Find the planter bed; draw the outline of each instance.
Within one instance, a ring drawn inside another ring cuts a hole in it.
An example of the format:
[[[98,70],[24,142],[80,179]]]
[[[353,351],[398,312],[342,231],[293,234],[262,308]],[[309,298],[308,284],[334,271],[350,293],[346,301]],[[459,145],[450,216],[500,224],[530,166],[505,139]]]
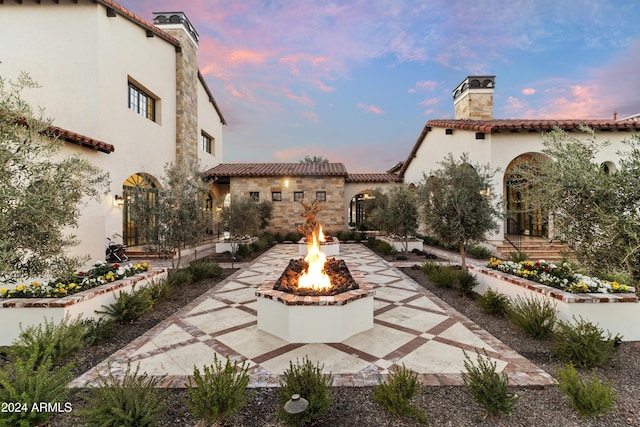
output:
[[[232,252],[232,244],[227,239],[222,241],[216,242],[216,253]],[[257,237],[252,237],[254,238],[239,240],[233,243],[239,246],[242,244],[249,245],[257,240]]]
[[[386,242],[393,246],[398,252],[404,252],[404,242],[400,240],[396,240],[383,236],[375,236],[376,239]],[[410,239],[407,243],[407,247],[408,253],[415,249],[423,251],[423,239]]]
[[[85,319],[97,319],[105,315],[95,313],[95,310],[101,310],[103,305],[113,304],[120,291],[130,292],[133,286],[144,286],[152,280],[166,277],[167,273],[165,269],[155,269],[132,276],[61,298],[14,298],[0,299],[0,323],[2,327],[2,334],[0,334],[0,346],[10,346],[19,335],[20,328],[25,329],[29,326],[43,323],[44,319],[58,323],[68,315],[72,319],[80,315]]]
[[[490,288],[511,298],[520,297],[534,297],[550,299],[555,304],[559,320],[572,321],[574,316],[577,318],[581,317],[608,331],[613,335],[621,334],[623,341],[640,341],[640,328],[636,327],[640,319],[640,304],[635,293],[571,293],[511,275],[486,267],[470,265],[469,270],[476,273],[479,285],[473,290],[482,295]]]

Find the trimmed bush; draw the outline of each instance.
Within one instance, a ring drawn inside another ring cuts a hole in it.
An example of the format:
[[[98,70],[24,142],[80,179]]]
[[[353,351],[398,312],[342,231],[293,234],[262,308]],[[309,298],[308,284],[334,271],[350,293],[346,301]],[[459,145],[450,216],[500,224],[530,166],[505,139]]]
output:
[[[421,269],[434,284],[439,287],[449,288],[453,287],[458,283],[459,277],[459,270],[455,267],[449,265],[445,266],[431,261],[427,261],[421,265]]]
[[[466,254],[471,257],[477,259],[489,259],[491,255],[491,250],[484,246],[478,245],[470,245],[466,250]]]
[[[503,414],[510,414],[515,407],[519,398],[514,392],[509,391],[508,384],[508,378],[505,372],[498,374],[496,370],[497,363],[492,361],[486,354],[484,358],[477,352],[477,360],[478,364],[475,366],[467,354],[463,349],[465,357],[464,365],[467,372],[462,372],[463,381],[470,395],[489,412],[494,415]]]
[[[523,298],[518,296],[512,300],[506,314],[507,318],[525,332],[535,338],[544,338],[550,335],[555,325],[557,313],[555,307],[548,299],[532,297]]]
[[[570,363],[563,368],[559,368],[557,372],[557,384],[559,388],[568,398],[574,408],[578,411],[581,416],[585,417],[605,414],[610,411],[614,404],[617,396],[616,392],[612,387],[612,383],[607,381],[600,381],[593,372],[590,377],[580,377],[574,367]]]
[[[253,251],[253,247],[251,245],[243,244],[239,244],[236,252],[238,256],[244,257],[249,255],[254,252]]]
[[[84,339],[86,330],[83,322],[79,317],[73,320],[67,315],[60,323],[56,324],[52,320],[44,319],[44,324],[32,325],[23,330],[20,326],[21,331],[18,337],[14,342],[10,350],[10,355],[14,358],[20,358],[25,359],[34,357],[33,363],[37,365],[44,362],[47,357],[50,357],[53,364],[55,364],[66,356],[75,352],[82,348],[86,344]]]
[[[417,374],[411,370],[406,368],[404,363],[401,368],[395,365],[392,368],[386,383],[379,379],[377,384],[373,389],[373,394],[374,402],[387,412],[394,415],[408,416],[416,419],[420,424],[428,424],[425,413],[417,407],[410,404],[410,400],[420,391],[420,384],[417,378]]]
[[[51,356],[46,349],[43,353],[37,352],[24,359],[20,358],[0,370],[0,401],[9,405],[13,405],[8,412],[0,411],[0,425],[7,426],[28,427],[45,424],[52,414],[52,410],[41,409],[40,404],[56,405],[63,410],[72,410],[65,401],[70,391],[65,385],[72,379],[71,364],[61,367],[53,367]]]
[[[494,290],[489,287],[485,293],[478,298],[478,304],[483,310],[487,314],[503,316],[505,315],[509,308],[510,302],[509,297]]]
[[[150,377],[146,374],[139,375],[139,364],[132,373],[129,365],[121,382],[110,372],[108,377],[100,377],[100,386],[90,389],[90,394],[85,408],[81,413],[87,425],[98,427],[155,427],[166,409],[165,394],[159,387],[161,379]]]
[[[203,420],[209,425],[213,423],[224,424],[240,409],[244,407],[249,396],[245,391],[250,379],[248,372],[248,364],[244,361],[238,370],[238,362],[233,363],[227,358],[224,367],[214,352],[214,364],[209,366],[204,366],[204,376],[201,375],[198,368],[194,367],[193,386],[191,377],[187,386],[188,396],[185,403],[196,418]]]
[[[305,356],[301,364],[297,358],[295,364],[290,361],[289,369],[285,370],[278,392],[278,396],[279,406],[278,415],[281,420],[290,425],[296,423],[296,417],[284,411],[284,404],[290,399],[293,394],[298,394],[309,402],[308,408],[300,415],[299,420],[301,424],[314,422],[322,418],[328,411],[332,401],[331,394],[331,386],[332,378],[331,374],[323,374],[324,365],[318,363],[314,364]]]
[[[551,354],[557,358],[566,362],[570,362],[575,365],[581,368],[592,368],[607,364],[615,352],[616,346],[622,339],[619,335],[612,337],[610,332],[605,336],[604,330],[586,320],[573,316],[573,323],[560,321],[556,324],[552,341]]]

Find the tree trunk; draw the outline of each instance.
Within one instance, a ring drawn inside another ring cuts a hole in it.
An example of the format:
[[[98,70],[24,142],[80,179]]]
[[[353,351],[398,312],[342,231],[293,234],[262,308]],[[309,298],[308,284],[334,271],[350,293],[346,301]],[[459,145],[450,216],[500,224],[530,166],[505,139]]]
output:
[[[459,245],[459,250],[461,258],[461,265],[462,269],[467,270],[466,261],[466,254],[465,249],[464,242],[460,242]]]

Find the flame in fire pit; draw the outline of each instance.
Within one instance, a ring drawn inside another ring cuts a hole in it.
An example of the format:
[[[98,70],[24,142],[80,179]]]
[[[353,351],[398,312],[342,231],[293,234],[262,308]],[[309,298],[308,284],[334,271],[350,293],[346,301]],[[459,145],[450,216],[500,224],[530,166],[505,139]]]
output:
[[[331,289],[332,285],[329,276],[325,273],[324,268],[326,260],[326,255],[320,250],[320,241],[325,241],[321,226],[318,225],[314,230],[307,244],[307,255],[304,259],[308,264],[308,270],[298,278],[298,288],[320,291]]]

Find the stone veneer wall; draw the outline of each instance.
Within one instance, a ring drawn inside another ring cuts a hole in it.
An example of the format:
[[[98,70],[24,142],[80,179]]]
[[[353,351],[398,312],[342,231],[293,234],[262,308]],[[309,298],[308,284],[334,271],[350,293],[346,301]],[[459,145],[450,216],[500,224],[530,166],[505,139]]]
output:
[[[230,189],[232,196],[249,196],[249,192],[259,192],[259,200],[272,201],[272,192],[281,191],[283,201],[273,202],[273,216],[271,221],[270,230],[283,232],[294,231],[298,225],[305,221],[301,215],[305,211],[300,202],[294,201],[294,192],[303,191],[305,201],[312,203],[316,197],[316,191],[326,191],[326,202],[321,202],[322,208],[317,217],[324,230],[328,232],[335,232],[344,228],[344,177],[315,177],[232,177]],[[284,183],[288,180],[288,186]]]
[[[198,84],[197,47],[189,35],[183,29],[161,28],[181,42],[181,52],[176,52],[176,158],[183,158],[195,162],[198,158],[199,133],[198,124]]]
[[[470,91],[462,95],[460,100],[454,104],[455,114],[455,118],[459,120],[493,120],[493,93],[475,93]]]

